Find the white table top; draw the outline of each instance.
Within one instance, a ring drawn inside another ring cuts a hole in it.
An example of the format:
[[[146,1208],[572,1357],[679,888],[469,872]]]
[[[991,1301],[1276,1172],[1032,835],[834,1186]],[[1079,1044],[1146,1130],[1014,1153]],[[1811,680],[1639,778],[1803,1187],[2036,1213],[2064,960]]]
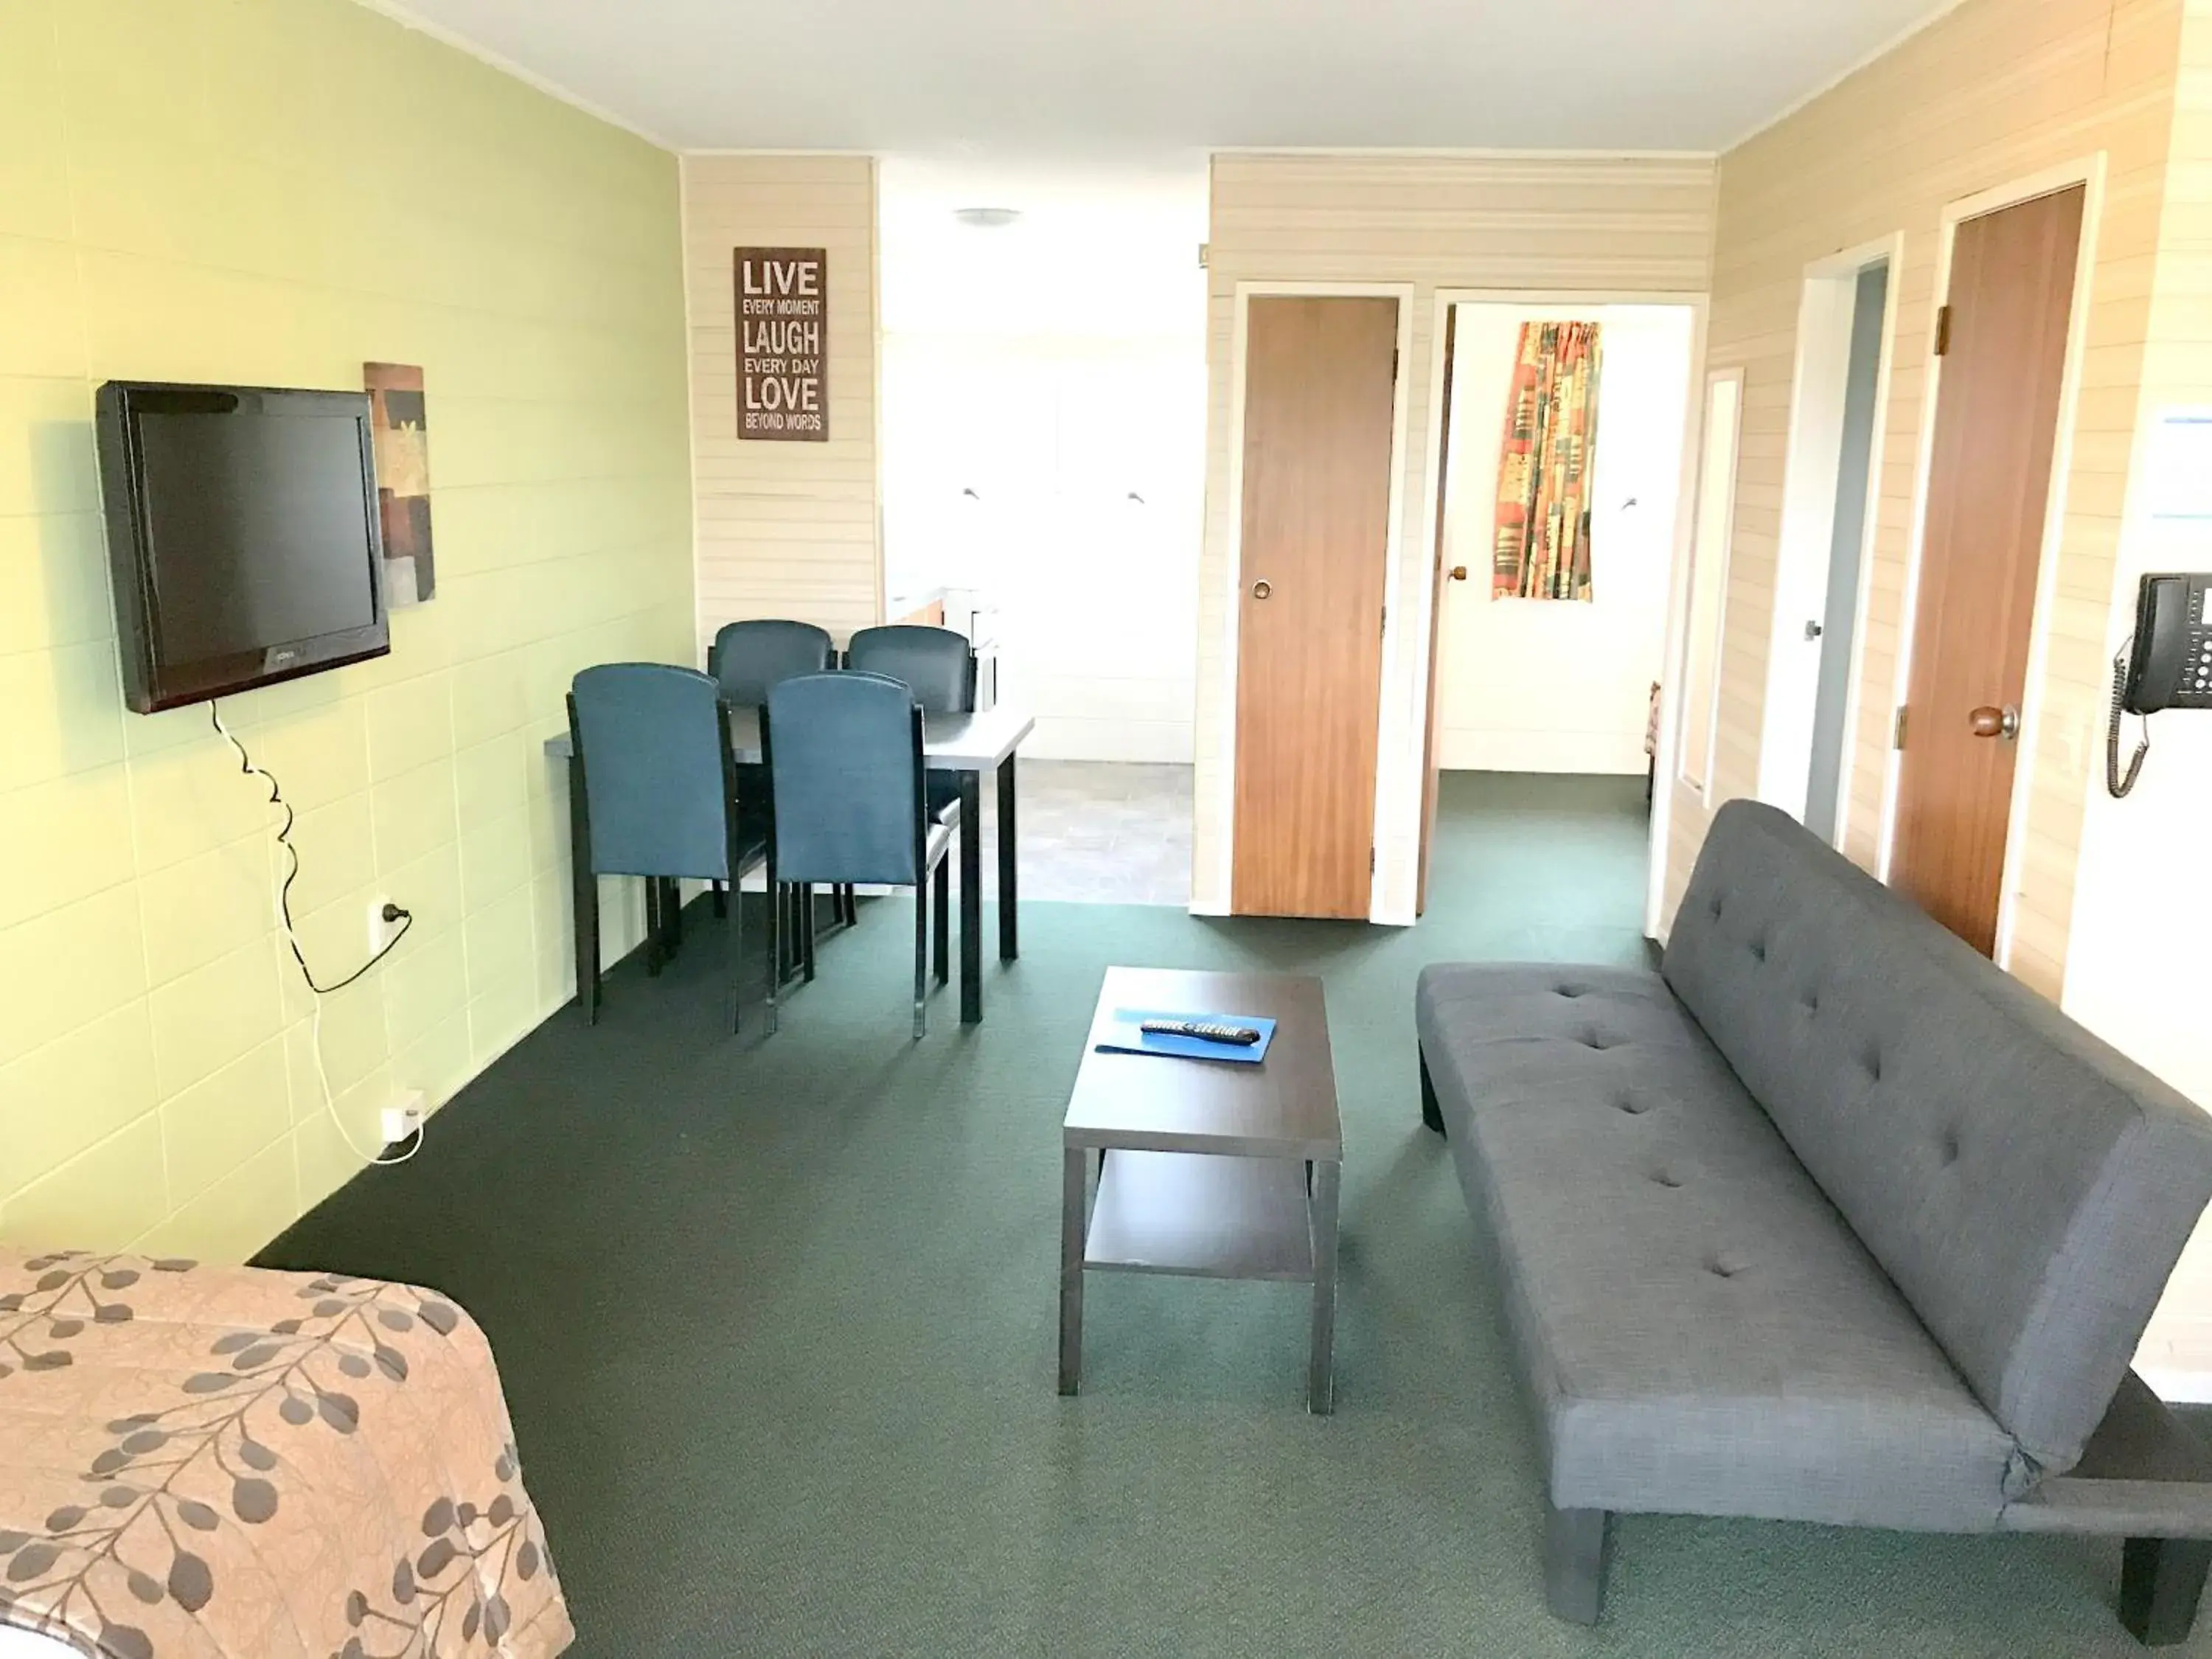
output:
[[[1003,763],[1034,730],[1035,716],[1027,710],[1002,704],[990,711],[972,714],[924,714],[924,757],[933,769],[951,771],[988,771]],[[731,710],[729,729],[733,757],[740,763],[760,763],[759,709],[748,706]],[[546,740],[544,751],[550,757],[566,761],[572,754],[572,738],[564,732]]]

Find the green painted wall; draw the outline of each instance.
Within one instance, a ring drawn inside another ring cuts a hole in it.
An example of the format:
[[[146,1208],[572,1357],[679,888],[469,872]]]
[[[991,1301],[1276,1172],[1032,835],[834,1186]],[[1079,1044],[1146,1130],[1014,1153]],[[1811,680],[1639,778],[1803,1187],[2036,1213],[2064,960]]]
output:
[[[334,979],[365,955],[368,902],[386,892],[415,909],[416,931],[374,975],[325,1003],[321,1048],[340,1113],[363,1146],[395,1091],[422,1087],[440,1103],[570,994],[565,787],[539,755],[574,668],[611,657],[690,659],[692,602],[678,187],[675,158],[348,0],[0,0],[0,1239],[243,1257],[358,1168],[326,1113],[309,1042],[308,1000],[273,924],[270,811],[210,731],[204,708],[143,718],[119,696],[90,418],[95,386],[113,377],[358,388],[364,360],[421,363],[427,372],[440,593],[432,605],[396,614],[389,659],[230,700],[224,712],[301,809],[296,911],[319,974]]]

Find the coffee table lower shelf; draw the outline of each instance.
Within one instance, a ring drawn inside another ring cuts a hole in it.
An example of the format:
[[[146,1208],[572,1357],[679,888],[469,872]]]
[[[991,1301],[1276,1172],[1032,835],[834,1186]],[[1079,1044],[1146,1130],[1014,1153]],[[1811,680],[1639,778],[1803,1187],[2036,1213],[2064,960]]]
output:
[[[1314,1270],[1307,1166],[1304,1162],[1213,1154],[1114,1150],[1104,1154],[1089,1223],[1083,1267],[1087,1269],[1242,1279],[1311,1282]]]
[[[1307,1397],[1309,1411],[1325,1415],[1331,1410],[1340,1162],[1125,1148],[1097,1149],[1072,1146],[1065,1148],[1060,1322],[1059,1389],[1063,1395],[1078,1393],[1081,1367],[1083,1279],[1089,1272],[1119,1272],[1312,1284],[1313,1310]]]

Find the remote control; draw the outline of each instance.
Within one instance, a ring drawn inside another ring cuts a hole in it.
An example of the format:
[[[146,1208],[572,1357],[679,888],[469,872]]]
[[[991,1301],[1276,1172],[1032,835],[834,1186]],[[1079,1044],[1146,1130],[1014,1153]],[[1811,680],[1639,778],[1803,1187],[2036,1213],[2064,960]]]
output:
[[[1259,1042],[1261,1034],[1256,1029],[1185,1020],[1152,1019],[1140,1022],[1140,1030],[1147,1034],[1180,1036],[1232,1046],[1249,1047]]]

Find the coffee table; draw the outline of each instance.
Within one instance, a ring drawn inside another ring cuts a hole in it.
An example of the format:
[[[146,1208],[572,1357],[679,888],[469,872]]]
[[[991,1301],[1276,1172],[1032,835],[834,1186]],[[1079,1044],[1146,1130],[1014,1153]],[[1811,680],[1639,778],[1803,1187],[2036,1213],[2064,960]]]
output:
[[[1073,1395],[1079,1384],[1084,1274],[1091,1270],[1312,1283],[1313,1290],[1308,1409],[1320,1415],[1332,1410],[1334,1329],[1342,1139],[1322,987],[1314,977],[1109,968],[1063,1126],[1063,1206],[1060,1297],[1059,1392]],[[1115,1009],[1273,1017],[1279,1024],[1266,1058],[1257,1065],[1098,1051]]]

